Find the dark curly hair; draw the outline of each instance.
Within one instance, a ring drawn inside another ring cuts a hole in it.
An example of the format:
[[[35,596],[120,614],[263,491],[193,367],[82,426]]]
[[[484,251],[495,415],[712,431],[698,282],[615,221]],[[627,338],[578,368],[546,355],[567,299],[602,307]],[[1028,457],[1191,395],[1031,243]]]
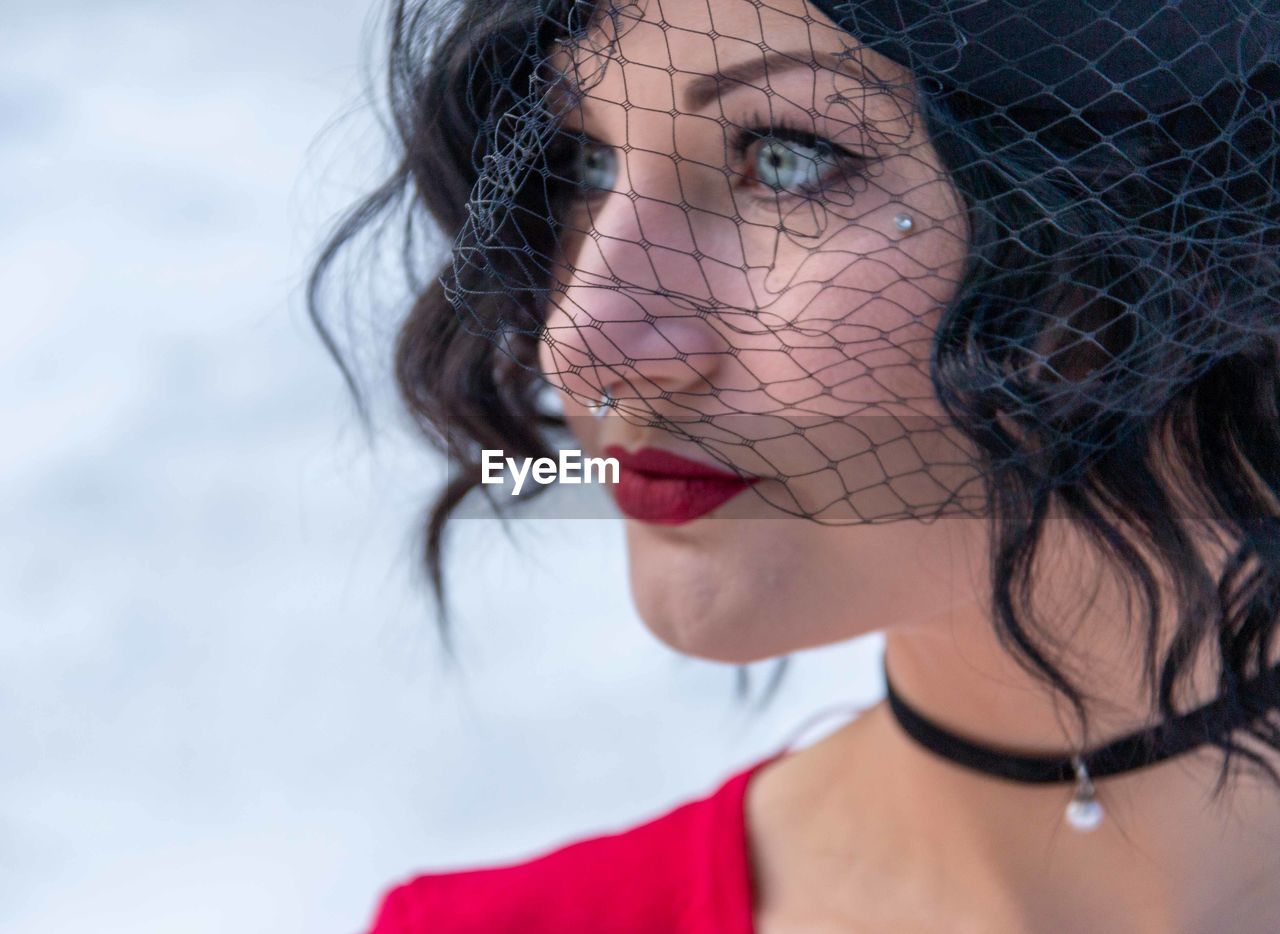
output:
[[[1051,122],[986,105],[927,78],[918,81],[917,108],[970,214],[971,252],[967,272],[937,329],[930,364],[936,396],[979,453],[988,482],[994,627],[1017,659],[1069,701],[1084,724],[1087,698],[1058,645],[1031,609],[1032,567],[1053,515],[1067,516],[1114,564],[1137,599],[1146,636],[1145,673],[1158,714],[1172,718],[1196,657],[1208,650],[1218,659],[1218,690],[1245,725],[1206,737],[1223,752],[1223,781],[1236,757],[1274,774],[1251,740],[1280,750],[1280,687],[1257,676],[1271,667],[1280,603],[1280,367],[1276,341],[1280,287],[1279,72],[1270,65],[1204,99],[1132,125],[1079,115]],[[395,374],[402,399],[426,438],[453,459],[451,478],[429,509],[422,552],[426,572],[443,604],[445,528],[452,512],[479,484],[479,450],[496,447],[526,458],[552,454],[562,423],[539,406],[536,287],[509,292],[498,284],[546,275],[529,257],[552,255],[557,233],[551,194],[531,184],[514,193],[514,206],[482,240],[469,220],[469,204],[486,155],[548,45],[568,33],[583,4],[565,0],[395,0],[390,17],[389,101],[400,159],[391,177],[346,217],[319,258],[308,289],[312,317],[355,388],[322,313],[324,285],[344,247],[378,223],[397,225],[414,298],[395,347]],[[442,273],[417,273],[429,219],[454,246]],[[1224,534],[1228,557],[1219,574],[1197,552],[1193,531],[1210,525]],[[1161,642],[1159,578],[1175,581],[1178,619],[1171,642]],[[469,296],[465,314],[449,298],[460,290]]]

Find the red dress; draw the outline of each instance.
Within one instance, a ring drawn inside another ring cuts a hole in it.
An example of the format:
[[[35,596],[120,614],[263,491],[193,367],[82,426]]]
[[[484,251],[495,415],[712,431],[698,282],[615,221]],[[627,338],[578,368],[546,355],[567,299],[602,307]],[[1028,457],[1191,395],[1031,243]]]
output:
[[[743,801],[750,776],[782,753],[761,760],[726,780],[710,795],[682,805],[660,817],[621,832],[582,840],[518,864],[419,876],[387,892],[369,934],[753,934],[751,881]]]

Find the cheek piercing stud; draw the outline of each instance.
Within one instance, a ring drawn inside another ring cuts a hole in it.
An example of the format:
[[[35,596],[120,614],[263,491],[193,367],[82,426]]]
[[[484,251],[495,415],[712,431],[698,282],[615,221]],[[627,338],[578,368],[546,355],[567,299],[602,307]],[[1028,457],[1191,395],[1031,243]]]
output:
[[[893,220],[896,228],[901,232],[905,234],[911,233],[915,227],[915,221],[911,214],[905,213],[896,214]]]

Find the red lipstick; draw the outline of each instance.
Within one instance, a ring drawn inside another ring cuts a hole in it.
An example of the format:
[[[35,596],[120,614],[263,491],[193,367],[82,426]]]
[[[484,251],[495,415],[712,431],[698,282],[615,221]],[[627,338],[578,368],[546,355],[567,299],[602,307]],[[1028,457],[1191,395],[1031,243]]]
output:
[[[677,456],[668,451],[652,448],[628,451],[614,444],[605,448],[604,456],[617,459],[619,466],[619,481],[611,491],[622,512],[631,519],[668,526],[683,524],[705,515],[758,482],[760,478],[740,476],[722,469]]]

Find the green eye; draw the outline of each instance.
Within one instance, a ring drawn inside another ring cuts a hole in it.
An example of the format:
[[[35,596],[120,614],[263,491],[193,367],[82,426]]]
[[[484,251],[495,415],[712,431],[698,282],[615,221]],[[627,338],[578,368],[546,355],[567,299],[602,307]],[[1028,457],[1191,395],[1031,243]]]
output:
[[[824,177],[837,163],[829,147],[807,144],[796,141],[773,138],[767,138],[760,141],[752,154],[752,170],[759,183],[780,192],[799,192],[812,191],[820,186]]]
[[[580,187],[591,189],[610,190],[614,188],[617,182],[617,157],[614,148],[591,140],[583,140],[576,150],[573,169],[573,178]]]

